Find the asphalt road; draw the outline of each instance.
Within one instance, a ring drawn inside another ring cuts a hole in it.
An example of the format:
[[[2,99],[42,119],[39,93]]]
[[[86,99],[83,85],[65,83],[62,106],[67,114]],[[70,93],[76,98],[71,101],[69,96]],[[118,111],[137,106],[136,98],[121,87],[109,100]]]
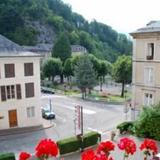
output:
[[[42,106],[45,106],[50,104],[50,100],[51,100],[52,108],[55,113],[56,113],[56,119],[50,122],[50,123],[54,123],[54,127],[47,129],[39,131],[24,134],[7,136],[1,139],[0,140],[0,153],[3,152],[13,152],[17,154],[21,151],[26,151],[32,153],[34,153],[34,149],[39,140],[43,138],[51,138],[55,140],[57,140],[62,139],[66,137],[73,136],[75,133],[74,125],[75,111],[75,105],[79,105],[83,106],[84,116],[84,132],[93,131],[91,130],[100,132],[103,136],[107,135],[107,131],[111,129],[115,128],[116,125],[124,120],[123,106],[121,105],[110,105],[106,103],[100,103],[88,101],[84,101],[80,99],[73,98],[60,95],[42,95],[41,102],[42,100]]]
[[[80,100],[82,99],[77,99],[59,95],[54,95],[49,97],[47,96],[43,96],[43,98],[42,105],[45,106],[46,104],[50,105],[50,100],[48,99],[51,99],[52,108],[53,110],[56,114],[56,120],[54,120],[58,134],[58,138],[61,138],[70,136],[74,135],[75,131],[74,127],[75,109],[75,105],[79,105],[83,106],[84,128],[84,132],[91,131],[89,130],[94,130],[98,131],[103,134],[107,131],[114,128],[116,124],[124,120],[123,106],[121,105],[111,105],[104,103],[100,103],[88,101]]]

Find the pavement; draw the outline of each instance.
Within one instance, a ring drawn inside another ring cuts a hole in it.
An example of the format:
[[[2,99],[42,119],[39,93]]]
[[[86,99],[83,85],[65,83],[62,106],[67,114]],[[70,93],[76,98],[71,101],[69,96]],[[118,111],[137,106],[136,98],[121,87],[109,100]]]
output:
[[[0,131],[0,139],[2,139],[6,137],[7,136],[12,135],[16,135],[28,133],[34,132],[47,129],[53,127],[54,127],[55,124],[51,121],[43,119],[42,124],[42,125],[35,126],[25,127],[18,128],[4,129]]]

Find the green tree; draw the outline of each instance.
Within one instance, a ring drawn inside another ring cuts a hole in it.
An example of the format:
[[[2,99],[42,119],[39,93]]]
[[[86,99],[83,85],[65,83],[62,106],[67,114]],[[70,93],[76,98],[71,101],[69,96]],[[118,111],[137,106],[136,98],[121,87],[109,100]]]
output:
[[[64,74],[67,78],[68,82],[70,85],[71,88],[71,78],[73,75],[73,69],[72,60],[73,59],[69,58],[65,61],[64,65],[64,69],[63,70]]]
[[[70,33],[69,36],[70,43],[73,45],[74,44],[79,44],[79,38],[78,34],[74,31]]]
[[[52,51],[52,57],[60,58],[62,62],[63,67],[66,59],[71,57],[71,49],[69,40],[66,32],[64,33],[62,33],[55,44]],[[63,83],[63,73],[62,71],[61,78],[61,83]]]
[[[105,76],[110,73],[111,68],[111,64],[108,62],[103,60],[99,60],[99,64],[98,73],[97,72],[98,76],[96,77],[98,77],[100,85],[100,91],[102,91],[102,86],[105,80]]]
[[[60,59],[56,58],[47,58],[49,59],[45,60],[42,66],[43,76],[48,78],[48,79],[53,81],[54,83],[54,80],[55,76],[60,75],[62,71],[62,63]]]
[[[114,62],[113,69],[113,74],[112,72],[114,80],[119,83],[122,83],[122,86],[121,97],[124,97],[124,88],[125,84],[130,83],[132,78],[132,61],[130,56],[128,56],[122,55],[124,56],[119,56],[119,57],[115,63]]]
[[[75,67],[75,71],[74,75],[75,74],[77,86],[81,89],[82,95],[83,100],[85,97],[86,99],[86,90],[89,89],[91,91],[95,85],[96,83],[96,76],[95,72],[93,68],[93,65],[90,60],[88,56],[86,55],[82,55],[84,56],[81,56]]]

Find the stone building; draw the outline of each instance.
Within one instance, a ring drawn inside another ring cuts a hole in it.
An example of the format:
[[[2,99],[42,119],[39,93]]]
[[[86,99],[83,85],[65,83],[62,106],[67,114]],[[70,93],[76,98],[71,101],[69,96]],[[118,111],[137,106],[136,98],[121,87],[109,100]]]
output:
[[[31,52],[25,52],[22,47],[18,45],[4,37],[0,35],[0,129],[6,129],[16,127],[21,127],[36,126],[41,125],[42,121],[41,115],[40,100],[41,93],[40,92],[40,66],[39,64],[40,60],[40,56]]]
[[[143,105],[144,106],[150,106],[154,104],[156,104],[160,102],[160,21],[152,21],[149,23],[144,27],[139,29],[134,32],[131,33],[131,34],[133,38],[133,76],[132,80],[133,84],[133,98],[132,105],[135,111],[136,111],[134,116],[133,114],[133,118],[136,118],[136,112],[139,113]]]

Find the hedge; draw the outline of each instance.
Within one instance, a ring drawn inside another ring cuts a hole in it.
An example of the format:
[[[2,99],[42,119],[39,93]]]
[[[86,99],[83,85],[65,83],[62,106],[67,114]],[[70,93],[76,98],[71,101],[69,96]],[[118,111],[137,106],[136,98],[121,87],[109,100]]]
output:
[[[92,146],[96,144],[97,144],[100,139],[101,136],[100,135],[98,132],[90,132],[86,134],[83,137],[83,138],[72,137],[65,139],[57,141],[57,144],[59,148],[61,156],[63,154],[74,152],[77,151],[81,149],[83,149],[87,147]]]
[[[16,160],[15,155],[14,153],[4,153],[0,154],[0,160]]]
[[[132,128],[134,124],[133,123],[132,121],[127,121],[129,122],[123,122],[118,125],[117,124],[117,129],[119,129],[121,135],[122,134],[125,132],[132,132]]]
[[[86,134],[83,136],[83,148],[84,148],[95,145],[96,144],[100,141],[101,137],[101,135],[97,132],[90,132]]]
[[[79,150],[81,143],[81,141],[75,137],[71,137],[63,140],[59,140],[57,143],[58,146],[60,151],[60,154],[64,154],[72,152]]]

